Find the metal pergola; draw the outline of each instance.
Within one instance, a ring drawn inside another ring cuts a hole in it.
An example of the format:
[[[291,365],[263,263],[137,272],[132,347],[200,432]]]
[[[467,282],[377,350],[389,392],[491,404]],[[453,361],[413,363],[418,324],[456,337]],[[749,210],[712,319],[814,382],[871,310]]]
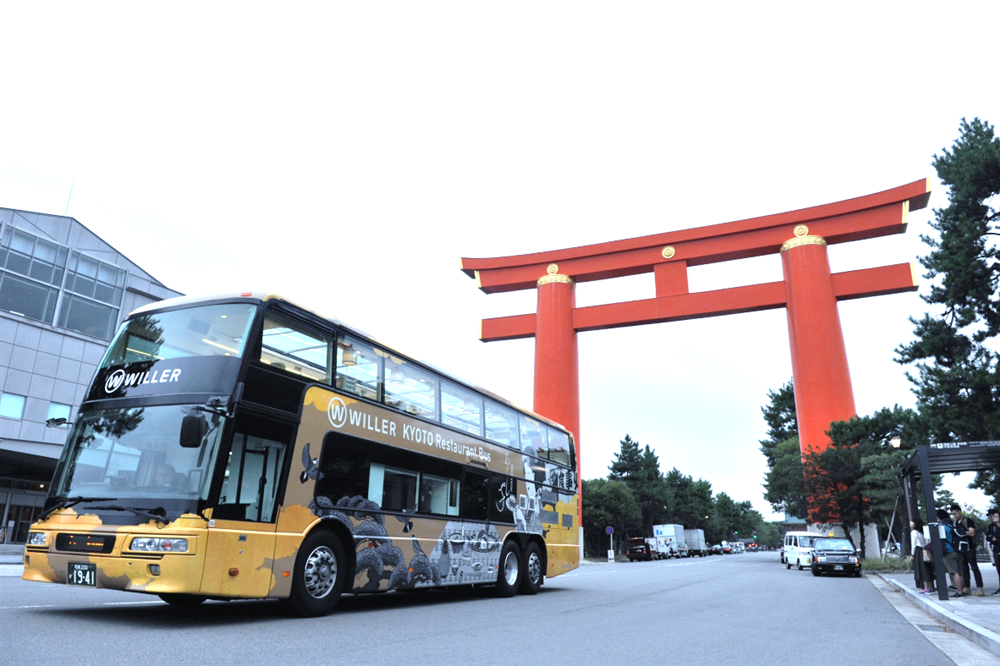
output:
[[[982,441],[984,442],[938,443],[919,447],[912,453],[903,466],[900,476],[906,501],[909,519],[919,515],[915,488],[917,479],[930,479],[933,474],[951,473],[971,471],[1000,470],[1000,441]],[[925,523],[930,528],[931,546],[935,562],[943,562],[943,551],[938,526],[932,482],[923,483],[924,500],[927,512]],[[935,566],[939,600],[949,599],[947,576],[943,566]]]

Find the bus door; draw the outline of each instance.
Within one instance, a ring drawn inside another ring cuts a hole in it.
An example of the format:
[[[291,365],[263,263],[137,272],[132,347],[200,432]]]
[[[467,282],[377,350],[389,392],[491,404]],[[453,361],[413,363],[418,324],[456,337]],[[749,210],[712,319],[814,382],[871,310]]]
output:
[[[237,413],[229,454],[218,462],[225,467],[217,500],[209,525],[206,560],[201,593],[253,598],[266,597],[272,587],[272,564],[275,546],[275,521],[284,487],[285,465],[295,429],[293,425],[255,414]]]

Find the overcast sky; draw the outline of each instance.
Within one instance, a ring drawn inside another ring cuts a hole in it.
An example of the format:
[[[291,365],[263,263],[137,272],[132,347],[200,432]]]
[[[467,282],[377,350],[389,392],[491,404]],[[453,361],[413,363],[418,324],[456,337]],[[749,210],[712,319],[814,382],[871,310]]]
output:
[[[696,227],[839,201],[932,177],[931,207],[911,214],[907,234],[829,247],[834,272],[910,261],[927,252],[919,237],[948,196],[931,169],[931,157],[954,142],[961,118],[1000,119],[996,45],[1000,2],[951,3],[691,3],[520,3],[424,2],[247,4],[243,3],[8,3],[0,12],[0,206],[71,215],[168,286],[191,295],[250,289],[275,292],[352,324],[407,352],[528,407],[532,405],[533,341],[479,343],[480,318],[534,312],[534,292],[486,296],[459,269],[459,258],[521,254]],[[772,517],[761,487],[767,467],[757,445],[766,432],[759,408],[792,375],[785,312],[775,311],[580,334],[581,434],[584,478],[603,477],[625,434],[655,449],[664,472],[676,467]],[[839,305],[859,414],[914,401],[902,367],[893,362],[893,349],[913,336],[907,318],[925,311],[917,293],[854,300]],[[690,269],[690,288],[699,291],[782,279],[780,257],[774,256]],[[577,286],[578,306],[650,298],[654,290],[652,275]],[[956,495],[985,509],[986,498],[949,479]]]

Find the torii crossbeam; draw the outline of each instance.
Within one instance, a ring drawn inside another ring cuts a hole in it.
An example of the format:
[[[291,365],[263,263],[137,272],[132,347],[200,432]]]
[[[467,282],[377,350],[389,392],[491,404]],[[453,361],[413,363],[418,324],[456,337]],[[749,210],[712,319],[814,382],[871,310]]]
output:
[[[831,274],[826,246],[905,232],[908,212],[926,207],[929,197],[929,183],[926,179],[874,194],[790,212],[696,228],[572,248],[497,258],[462,258],[462,268],[486,294],[537,288],[537,313],[482,320],[481,338],[484,342],[535,337],[534,411],[566,426],[579,439],[578,332],[782,308],[787,312],[800,443],[803,454],[827,448],[829,423],[855,416],[855,404],[836,301],[917,290],[917,276],[911,263]],[[782,254],[783,281],[694,293],[688,291],[687,267],[776,253]],[[656,298],[580,308],[575,307],[575,283],[653,272]]]

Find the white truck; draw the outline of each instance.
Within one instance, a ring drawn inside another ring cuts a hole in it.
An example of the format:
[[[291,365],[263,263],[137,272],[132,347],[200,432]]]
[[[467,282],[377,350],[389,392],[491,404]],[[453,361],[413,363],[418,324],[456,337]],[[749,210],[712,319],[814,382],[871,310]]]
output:
[[[655,537],[661,557],[688,557],[688,550],[685,537],[685,532],[683,526],[675,524],[653,525]]]
[[[703,529],[684,529],[685,538],[688,549],[688,553],[691,557],[696,556],[703,557],[708,554],[708,546],[705,540]]]

